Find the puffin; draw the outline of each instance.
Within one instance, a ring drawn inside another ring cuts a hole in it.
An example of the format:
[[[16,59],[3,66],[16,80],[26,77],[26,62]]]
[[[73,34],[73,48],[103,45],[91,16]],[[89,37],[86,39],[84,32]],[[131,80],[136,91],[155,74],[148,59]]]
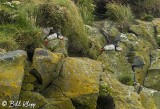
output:
[[[122,47],[121,49],[120,47],[113,44],[108,44],[110,45],[107,45],[103,47],[102,47],[100,51],[101,51],[101,53],[104,51],[115,51],[119,52],[122,51]]]
[[[54,31],[52,27],[50,28],[45,28],[43,31],[46,35],[43,40],[44,40],[45,47],[46,46],[47,46],[49,42],[50,41],[56,39],[58,39],[63,40],[64,38],[62,34],[61,35],[61,30],[59,29],[58,31]]]

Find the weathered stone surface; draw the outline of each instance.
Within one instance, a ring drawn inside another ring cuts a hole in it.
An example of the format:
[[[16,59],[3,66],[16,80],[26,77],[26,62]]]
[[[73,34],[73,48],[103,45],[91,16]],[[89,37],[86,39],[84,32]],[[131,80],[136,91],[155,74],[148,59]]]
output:
[[[89,107],[89,109],[95,109],[96,107],[96,101],[98,96],[99,90],[99,75],[101,71],[102,73],[102,64],[99,62],[86,58],[74,58],[68,57],[70,58],[66,58],[64,64],[63,63],[63,68],[61,73],[61,77],[57,78],[52,84],[58,87],[60,87],[59,88],[63,94],[64,95],[69,98],[74,98],[74,101],[78,102],[80,104],[85,106],[85,107]],[[89,102],[85,101],[87,100],[86,98],[92,99],[92,101],[91,103],[88,99]],[[48,96],[54,95],[55,94],[49,93],[48,92]],[[81,96],[85,96],[84,98]],[[76,108],[78,108],[77,106]],[[82,108],[84,109],[86,108]]]
[[[157,48],[158,47],[157,44],[156,40],[154,27],[153,23],[150,23],[137,20],[137,22],[140,24],[136,25],[131,25],[130,31],[131,31],[140,37],[147,41],[151,43],[154,48]]]
[[[59,73],[63,63],[64,59],[64,55],[60,53],[53,53],[47,50],[39,48],[38,47],[35,51],[33,59],[32,70],[32,74],[36,76],[40,85],[40,87],[36,90],[41,90],[45,88],[48,85],[57,77],[58,77]]]
[[[22,85],[22,89],[26,91],[33,91],[34,89],[34,85],[30,83],[23,83]]]
[[[100,95],[106,99],[107,100],[103,102],[103,106],[110,107],[115,105],[115,109],[145,109],[141,103],[140,99],[141,99],[139,95],[135,92],[134,93],[134,88],[131,86],[127,86],[122,84],[118,81],[117,81],[116,77],[111,74],[108,72],[103,72],[101,76],[101,79],[100,84],[104,87],[100,87],[100,92]],[[101,92],[101,91],[105,91],[103,92]],[[114,107],[110,108],[112,109]],[[103,99],[101,100],[103,101]],[[108,102],[110,103],[107,103]]]
[[[160,91],[156,92],[153,94],[153,96],[156,106],[156,109],[160,109]]]
[[[50,109],[50,107],[54,107],[53,109],[55,108],[56,109],[55,107],[57,107],[59,109],[65,109],[63,108],[68,109],[75,109],[70,99],[65,96],[60,88],[60,87],[54,85],[50,85],[49,87],[45,89],[42,93],[43,96],[47,98],[49,102],[41,109]]]
[[[63,53],[63,54],[67,56],[68,54],[68,38],[64,37],[64,40],[54,39],[56,40],[51,40],[47,46],[47,48],[51,50],[53,52]]]
[[[40,94],[35,92],[27,91],[21,91],[19,100],[23,103],[24,102],[29,101],[29,103],[34,104],[35,104],[35,107],[33,108],[38,109],[43,106],[47,103],[47,100]],[[23,105],[19,108],[22,109],[26,109],[26,106],[25,108]],[[31,107],[27,107],[28,108],[29,108]]]
[[[113,72],[117,77],[123,74],[127,74],[133,76],[131,66],[127,61],[127,57],[126,57],[120,52],[111,51],[107,51],[105,52],[98,57],[98,61],[99,60],[104,64],[105,70],[107,70]]]
[[[143,87],[142,91],[140,93],[142,105],[143,105],[145,109],[157,109],[156,106],[155,101],[153,96],[155,92],[156,94],[156,91],[154,90],[148,89]]]
[[[8,101],[12,100],[16,101],[18,100],[21,89],[22,81],[23,83],[24,72],[25,62],[27,55],[25,51],[20,50],[16,50],[16,51],[6,53],[2,55],[0,55],[0,88],[1,86],[0,93],[0,102],[5,100]],[[3,105],[0,105],[0,109],[1,107]]]
[[[145,79],[144,86],[150,88],[158,90],[160,90],[160,58],[159,60],[160,54],[160,49],[156,50],[155,50],[152,54],[151,62],[152,60],[151,65],[148,70],[148,74],[146,78]]]

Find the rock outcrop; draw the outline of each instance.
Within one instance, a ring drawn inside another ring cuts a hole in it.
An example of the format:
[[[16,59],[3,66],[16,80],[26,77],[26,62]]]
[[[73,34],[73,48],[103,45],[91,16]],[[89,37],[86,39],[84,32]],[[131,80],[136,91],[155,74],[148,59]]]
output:
[[[8,52],[4,54],[0,55],[0,88],[1,86],[0,93],[0,101],[2,104],[2,101],[6,100],[7,102],[10,101],[18,101],[20,92],[21,92],[21,88],[24,76],[25,61],[27,57],[27,56],[26,52],[21,50],[16,50],[18,51]],[[3,108],[1,104],[0,107],[1,108]]]

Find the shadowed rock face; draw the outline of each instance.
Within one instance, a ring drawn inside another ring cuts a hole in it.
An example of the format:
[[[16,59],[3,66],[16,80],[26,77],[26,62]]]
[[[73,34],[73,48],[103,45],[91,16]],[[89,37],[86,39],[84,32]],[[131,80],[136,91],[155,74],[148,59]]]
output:
[[[18,100],[21,89],[21,87],[24,75],[24,70],[25,64],[24,64],[27,57],[27,56],[26,52],[21,50],[16,50],[18,51],[9,52],[2,55],[0,55],[0,88],[1,86],[0,93],[0,102],[4,100],[8,101],[12,100],[16,101]],[[1,104],[0,107],[1,109]]]

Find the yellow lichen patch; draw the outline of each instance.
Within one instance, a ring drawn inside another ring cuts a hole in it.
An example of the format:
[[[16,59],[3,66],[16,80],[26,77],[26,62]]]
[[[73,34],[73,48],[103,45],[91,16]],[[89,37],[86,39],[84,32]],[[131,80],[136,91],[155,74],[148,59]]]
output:
[[[55,84],[61,88],[65,95],[72,98],[72,97],[76,97],[82,95],[94,93],[98,93],[99,91],[99,84],[98,86],[99,80],[99,73],[102,72],[102,66],[100,62],[88,59],[89,58],[66,58],[65,63],[64,61],[62,72],[61,71],[62,78],[60,78],[53,82],[53,84]]]

